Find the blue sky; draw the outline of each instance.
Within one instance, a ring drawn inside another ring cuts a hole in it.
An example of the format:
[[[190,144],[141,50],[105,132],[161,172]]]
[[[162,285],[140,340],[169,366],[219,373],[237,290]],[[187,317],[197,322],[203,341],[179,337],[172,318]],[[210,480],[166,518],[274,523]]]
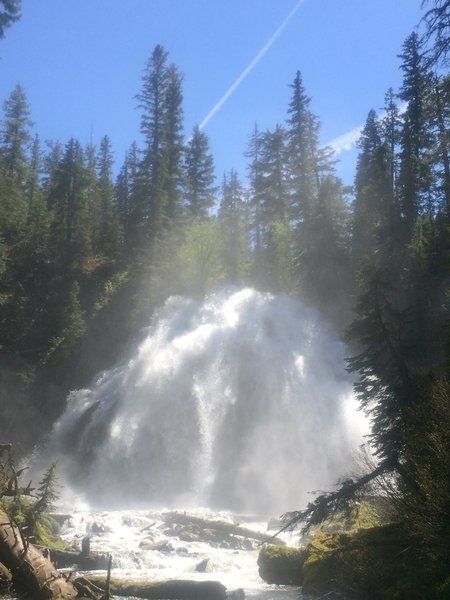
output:
[[[245,149],[255,122],[263,130],[285,120],[291,92],[289,86],[300,69],[307,92],[312,98],[311,107],[322,123],[321,142],[326,143],[352,130],[364,122],[369,110],[382,108],[385,91],[391,86],[397,90],[401,82],[398,54],[404,41],[421,19],[420,0],[277,0],[22,0],[22,19],[8,30],[0,45],[0,101],[4,101],[18,81],[22,84],[27,94],[36,131],[42,140],[53,139],[64,143],[73,136],[88,144],[92,134],[96,144],[105,133],[112,139],[117,171],[132,140],[140,141],[139,126],[140,116],[134,97],[140,90],[142,70],[155,45],[162,44],[169,53],[169,57],[183,73],[185,132],[188,137],[193,126],[201,122],[255,58],[298,3],[298,8],[278,36],[204,128],[209,137],[219,182],[225,170],[236,168],[244,180],[246,172]],[[355,151],[340,153],[339,172],[349,184],[353,178]]]

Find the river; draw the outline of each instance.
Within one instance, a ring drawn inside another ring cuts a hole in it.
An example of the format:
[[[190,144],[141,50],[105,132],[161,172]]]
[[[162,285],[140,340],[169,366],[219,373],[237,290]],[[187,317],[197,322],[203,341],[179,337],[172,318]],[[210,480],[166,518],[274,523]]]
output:
[[[221,523],[238,524],[243,528],[273,535],[277,530],[267,532],[267,522],[252,517],[238,516],[223,512],[199,511],[191,512],[168,510],[126,510],[106,511],[72,510],[62,526],[62,538],[68,542],[80,546],[83,538],[89,535],[91,550],[112,555],[112,576],[132,580],[149,580],[158,581],[170,579],[212,580],[221,582],[229,592],[239,589],[243,590],[246,598],[258,600],[286,600],[302,598],[300,590],[294,587],[268,585],[259,577],[257,560],[260,542],[249,538],[214,532],[214,524]],[[298,533],[285,533],[281,535],[288,544],[297,545]]]

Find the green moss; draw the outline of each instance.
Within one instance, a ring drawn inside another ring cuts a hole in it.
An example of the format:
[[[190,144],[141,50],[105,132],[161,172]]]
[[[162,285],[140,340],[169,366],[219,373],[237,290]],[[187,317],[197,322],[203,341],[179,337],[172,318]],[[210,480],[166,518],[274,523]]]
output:
[[[415,541],[408,536],[401,525],[392,525],[369,528],[349,533],[340,532],[329,534],[322,532],[316,534],[308,548],[308,556],[303,565],[303,591],[316,597],[334,591],[350,598],[364,598],[372,600],[429,600],[433,597],[430,592],[431,587],[430,574],[425,572],[424,563],[420,560]]]
[[[60,539],[60,528],[58,523],[50,516],[42,516],[36,524],[34,534],[36,543],[51,549],[67,549],[69,545]]]
[[[361,529],[371,528],[391,523],[394,519],[392,507],[390,503],[387,499],[381,497],[373,496],[365,499],[350,507],[348,511],[336,515],[324,523],[320,529],[328,533],[337,532],[355,532]]]
[[[262,579],[268,583],[274,584],[293,585],[302,585],[302,567],[307,555],[305,549],[299,548],[294,548],[270,544],[265,544],[260,551],[258,558],[259,573]]]

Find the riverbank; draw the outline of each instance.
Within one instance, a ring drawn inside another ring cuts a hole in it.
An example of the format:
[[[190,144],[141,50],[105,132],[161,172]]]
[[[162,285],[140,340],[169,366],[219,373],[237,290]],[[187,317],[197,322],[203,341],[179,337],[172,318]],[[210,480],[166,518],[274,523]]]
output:
[[[284,584],[293,583],[302,588],[303,593],[314,598],[357,600],[448,600],[450,596],[450,578],[446,577],[445,567],[441,570],[427,560],[416,540],[410,536],[401,523],[392,523],[353,531],[338,531],[330,533],[320,530],[313,535],[310,543],[303,547],[291,548],[267,545],[260,550],[258,561],[260,575],[266,582]]]

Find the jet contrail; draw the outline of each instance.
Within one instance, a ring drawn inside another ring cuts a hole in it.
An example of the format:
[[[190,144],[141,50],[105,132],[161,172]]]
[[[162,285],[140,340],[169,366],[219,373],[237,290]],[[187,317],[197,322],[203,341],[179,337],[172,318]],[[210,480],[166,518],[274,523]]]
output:
[[[274,43],[302,4],[303,4],[304,0],[299,0],[294,7],[281,24],[275,31],[267,42],[250,63],[243,71],[222,97],[210,111],[200,124],[198,128],[202,129],[229,98],[240,84],[249,74],[264,56]]]
[[[364,125],[360,125],[345,133],[337,137],[330,141],[325,145],[333,149],[335,155],[339,155],[343,152],[351,150],[355,147],[357,142],[361,136],[362,130],[363,132]]]
[[[339,136],[326,143],[325,145],[333,149],[335,155],[339,155],[344,152],[352,150],[356,145],[361,136],[364,128],[364,123]],[[399,116],[403,115],[406,110],[408,105],[407,102],[402,102],[398,107],[398,114]],[[377,116],[377,121],[381,122],[386,115],[386,110]]]

